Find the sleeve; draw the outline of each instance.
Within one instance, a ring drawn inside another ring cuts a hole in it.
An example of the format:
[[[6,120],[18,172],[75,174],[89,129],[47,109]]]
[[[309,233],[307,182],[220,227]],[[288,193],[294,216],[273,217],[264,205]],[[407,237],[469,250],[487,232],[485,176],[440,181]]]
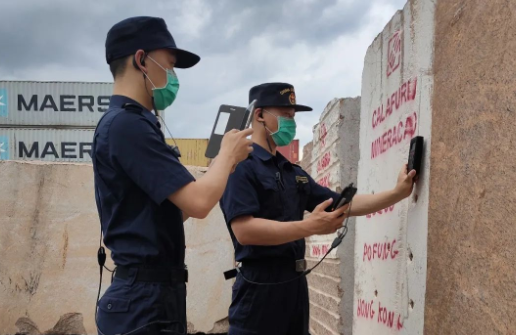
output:
[[[307,211],[312,212],[315,208],[317,206],[321,203],[330,198],[333,198],[334,202],[338,200],[340,194],[335,192],[328,188],[322,186],[315,182],[313,178],[306,172],[306,176],[308,177],[310,185],[310,193],[306,209]],[[326,212],[330,210],[332,206],[331,206],[326,209]]]
[[[259,213],[260,207],[259,199],[257,189],[257,184],[255,181],[254,175],[249,164],[245,163],[237,164],[236,170],[229,176],[227,186],[221,200],[220,205],[227,223],[229,225],[234,218],[245,215],[251,215],[255,216]]]
[[[126,117],[117,117],[113,122],[109,130],[109,145],[111,154],[120,168],[128,175],[130,179],[144,191],[156,204],[160,204],[172,194],[195,179],[172,152],[153,127],[144,117],[131,115]]]

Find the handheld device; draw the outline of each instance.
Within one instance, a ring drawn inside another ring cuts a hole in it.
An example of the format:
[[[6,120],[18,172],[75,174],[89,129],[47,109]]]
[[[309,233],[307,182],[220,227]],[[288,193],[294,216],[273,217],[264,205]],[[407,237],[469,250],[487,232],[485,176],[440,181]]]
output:
[[[351,202],[357,191],[357,187],[353,187],[353,183],[351,183],[351,184],[344,188],[344,190],[342,191],[340,196],[334,206],[333,210],[337,209]]]
[[[410,145],[408,161],[408,173],[412,170],[416,170],[416,175],[417,177],[420,173],[421,166],[423,154],[424,138],[421,136],[416,136],[411,140]]]
[[[246,119],[246,124],[244,128],[245,129],[249,128],[253,118],[253,114],[257,100],[255,99],[249,104],[246,110],[247,120]]]
[[[248,107],[242,107],[227,105],[221,105],[218,112],[212,131],[205,154],[206,158],[213,158],[218,155],[222,139],[225,133],[233,129],[243,130],[249,127],[252,119],[252,114],[256,101],[257,100],[253,100]]]

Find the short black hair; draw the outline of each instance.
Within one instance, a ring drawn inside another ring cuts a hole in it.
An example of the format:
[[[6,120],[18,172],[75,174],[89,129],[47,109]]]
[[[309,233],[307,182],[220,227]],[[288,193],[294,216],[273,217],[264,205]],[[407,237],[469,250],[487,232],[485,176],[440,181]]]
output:
[[[124,57],[117,59],[113,61],[109,64],[109,67],[114,79],[115,79],[121,75],[125,72],[127,66],[128,60],[128,59],[133,56],[127,56],[129,57]]]

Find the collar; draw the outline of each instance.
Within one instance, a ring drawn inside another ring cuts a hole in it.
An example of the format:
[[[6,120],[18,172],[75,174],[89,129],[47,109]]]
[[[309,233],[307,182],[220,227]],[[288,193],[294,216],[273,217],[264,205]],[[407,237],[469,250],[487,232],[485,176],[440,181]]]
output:
[[[119,95],[112,95],[110,101],[110,108],[113,107],[120,108],[124,108],[123,106],[127,103],[135,105],[140,108],[141,108],[142,112],[141,114],[154,124],[158,124],[158,120],[154,113],[153,113],[146,108],[135,100],[125,96]]]
[[[273,157],[271,153],[256,143],[253,143],[253,154],[263,161],[267,161],[272,160]],[[279,166],[282,167],[285,165],[290,166],[291,164],[277,149],[276,154],[276,158]]]
[[[257,156],[259,158],[264,161],[268,161],[269,160],[273,157],[271,153],[267,151],[267,150],[256,143],[253,143],[253,154]]]

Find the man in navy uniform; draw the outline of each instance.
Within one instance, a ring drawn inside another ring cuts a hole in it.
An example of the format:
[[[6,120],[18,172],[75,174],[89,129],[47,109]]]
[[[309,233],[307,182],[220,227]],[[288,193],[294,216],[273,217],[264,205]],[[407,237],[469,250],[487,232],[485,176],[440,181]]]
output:
[[[183,223],[188,217],[205,218],[221,197],[233,167],[252,151],[251,141],[247,139],[252,130],[230,132],[224,136],[219,156],[204,176],[196,181],[179,160],[179,150],[166,144],[160,123],[152,110],[161,111],[173,104],[180,85],[173,68],[190,68],[200,60],[199,56],[178,48],[163,19],[151,17],[133,17],[115,24],[108,33],[106,43],[106,59],[114,78],[114,90],[109,109],[99,122],[94,137],[92,154],[95,180],[96,199],[105,245],[109,248],[116,267],[113,283],[107,290],[98,304],[97,326],[100,334],[155,334],[163,331],[170,334],[186,334],[186,290],[187,272],[185,264],[185,240]]]
[[[235,171],[229,178],[228,184],[220,203],[235,249],[235,260],[241,264],[233,289],[232,301],[229,311],[230,335],[303,335],[308,334],[309,312],[309,301],[306,277],[299,275],[306,269],[305,254],[305,238],[313,235],[333,233],[342,226],[344,219],[348,216],[361,216],[386,208],[409,196],[412,191],[415,171],[407,172],[407,166],[402,167],[395,189],[371,195],[355,195],[351,207],[345,206],[331,212],[331,205],[340,195],[319,185],[298,165],[292,164],[277,151],[277,146],[286,146],[294,139],[296,131],[295,112],[312,111],[310,107],[297,104],[294,87],[285,83],[268,83],[253,87],[250,91],[249,100],[257,99],[252,124],[255,131],[252,137],[254,150],[248,159],[238,164]],[[272,285],[258,285],[288,281],[300,277],[286,284]],[[305,211],[313,212],[307,219],[302,219]]]

